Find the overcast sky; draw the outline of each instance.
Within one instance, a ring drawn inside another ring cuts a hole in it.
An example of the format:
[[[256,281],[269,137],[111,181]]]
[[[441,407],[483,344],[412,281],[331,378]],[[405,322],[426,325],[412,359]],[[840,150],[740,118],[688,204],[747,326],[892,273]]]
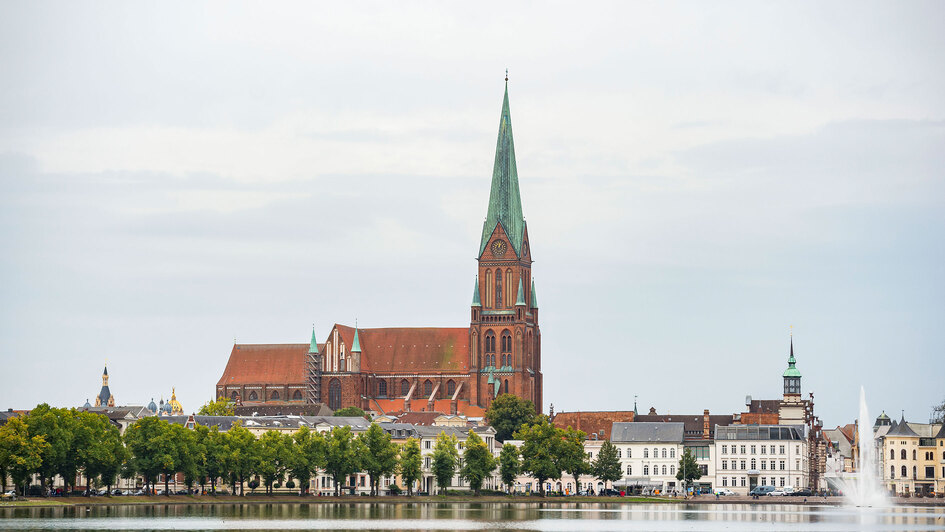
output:
[[[741,413],[745,398],[779,398],[792,324],[799,369],[827,426],[854,421],[861,384],[873,411],[927,422],[931,405],[945,399],[945,67],[945,3],[855,1],[568,4],[532,3],[250,3],[2,2],[0,18],[0,407],[79,406],[96,395],[106,360],[119,404],[143,404],[176,393],[189,413],[211,398],[234,343],[306,343],[313,323],[322,339],[334,323],[365,326],[468,326],[475,260],[489,193],[505,68],[509,68],[509,92],[523,205],[532,245],[542,327],[545,411],[613,409],[656,408],[659,413]]]

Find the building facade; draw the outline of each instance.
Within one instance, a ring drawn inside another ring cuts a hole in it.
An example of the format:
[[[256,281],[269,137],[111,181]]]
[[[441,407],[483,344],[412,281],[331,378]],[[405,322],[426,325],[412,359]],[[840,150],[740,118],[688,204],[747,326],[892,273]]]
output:
[[[519,189],[506,79],[488,207],[477,254],[478,268],[470,309],[470,326],[451,328],[359,328],[335,323],[323,344],[316,342],[314,330],[310,344],[235,345],[214,393],[218,397],[227,397],[242,405],[294,403],[299,404],[325,403],[332,409],[354,406],[381,414],[421,410],[480,417],[499,393],[510,393],[531,401],[540,413],[542,401],[541,349],[537,299],[532,272],[532,252]]]
[[[733,425],[715,428],[716,462],[716,488],[728,488],[739,494],[745,495],[756,486],[792,487],[796,489],[809,486],[808,455],[808,441],[805,425],[786,426],[782,425]]]

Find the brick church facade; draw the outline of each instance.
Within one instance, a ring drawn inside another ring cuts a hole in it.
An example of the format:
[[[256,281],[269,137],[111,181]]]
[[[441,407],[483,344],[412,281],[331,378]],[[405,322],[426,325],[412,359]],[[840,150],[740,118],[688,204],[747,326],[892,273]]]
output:
[[[542,403],[541,338],[538,323],[538,304],[531,272],[532,256],[519,190],[506,79],[488,209],[478,250],[478,273],[473,290],[469,327],[452,328],[355,328],[335,323],[323,344],[316,342],[314,331],[310,344],[234,345],[226,367],[216,387],[216,396],[234,399],[245,405],[311,404],[325,403],[332,409],[354,406],[379,413],[407,411],[430,411],[479,417],[499,393],[510,393],[533,402],[540,412]]]

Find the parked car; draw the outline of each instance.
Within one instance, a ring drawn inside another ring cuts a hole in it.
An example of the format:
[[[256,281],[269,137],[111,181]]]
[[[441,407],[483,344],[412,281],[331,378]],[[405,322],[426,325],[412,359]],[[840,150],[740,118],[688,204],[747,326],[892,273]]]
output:
[[[788,494],[783,490],[784,489],[778,488],[773,491],[767,493],[767,496],[784,496]]]
[[[1,498],[5,500],[15,500],[17,497],[16,493],[14,490],[10,490],[5,492],[0,495],[0,499]]]
[[[801,488],[796,490],[795,490],[789,495],[794,496],[800,496],[807,497],[812,496],[812,491],[808,488]]]
[[[725,488],[721,488],[716,490],[716,494],[722,496],[732,496],[736,495],[736,493],[729,489]]]
[[[619,493],[620,494],[618,490],[607,488],[609,489],[603,489],[599,492],[599,496],[619,496]]]
[[[749,495],[754,496],[765,496],[776,489],[774,486],[757,486],[749,492]]]

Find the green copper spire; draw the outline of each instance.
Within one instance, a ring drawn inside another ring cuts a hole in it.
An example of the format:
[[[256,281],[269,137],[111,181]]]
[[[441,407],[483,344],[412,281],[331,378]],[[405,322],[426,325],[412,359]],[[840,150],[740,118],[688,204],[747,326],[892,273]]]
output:
[[[478,281],[478,277],[476,277],[474,288],[474,292],[472,302],[472,307],[481,307],[480,293]]]
[[[318,349],[317,344],[314,327],[313,327],[309,353],[314,354],[318,353]]]
[[[531,290],[531,308],[534,309],[538,309],[537,293],[536,292],[534,279],[532,279]]]
[[[517,256],[521,256],[521,249],[525,225],[522,210],[517,173],[509,105],[507,79],[500,121],[488,210],[483,229],[479,255],[482,255],[497,224],[501,224],[508,237]]]
[[[525,298],[524,294],[523,283],[522,279],[520,277],[520,283],[519,283],[517,299],[516,298],[515,306],[525,306],[526,304]]]
[[[353,341],[352,343],[351,352],[361,352],[361,348],[359,339],[358,330],[356,327]]]
[[[788,367],[783,374],[783,377],[801,377],[801,373],[797,370],[795,366],[796,362],[793,351],[793,338],[791,338],[790,356],[788,362]]]

